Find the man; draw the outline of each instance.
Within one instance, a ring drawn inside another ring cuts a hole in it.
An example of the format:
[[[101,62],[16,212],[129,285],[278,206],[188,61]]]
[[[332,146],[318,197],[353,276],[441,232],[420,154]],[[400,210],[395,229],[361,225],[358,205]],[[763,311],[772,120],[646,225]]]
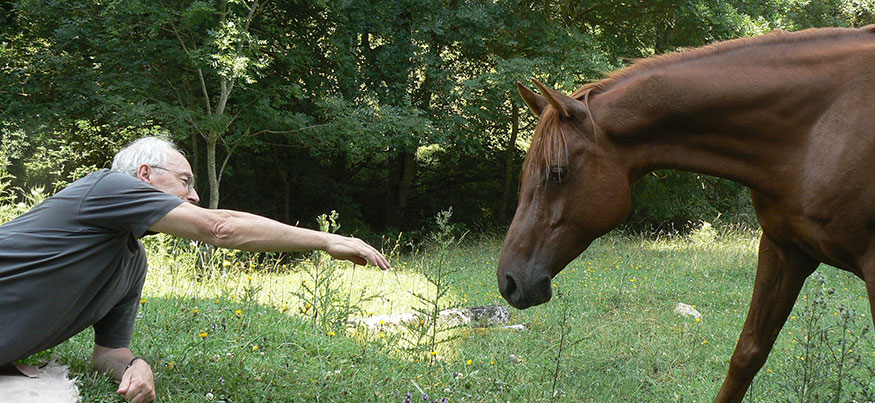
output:
[[[204,209],[194,205],[200,200],[193,186],[193,172],[187,160],[172,143],[152,137],[134,141],[115,156],[111,170],[102,170],[89,174],[21,216],[0,227],[0,366],[52,347],[90,326],[95,330],[93,365],[96,370],[109,373],[121,383],[117,392],[130,402],[152,402],[155,398],[153,374],[148,363],[128,349],[146,272],[145,251],[139,240],[143,235],[160,232],[205,242],[216,246],[254,251],[290,251],[323,250],[335,258],[349,260],[358,264],[372,264],[384,269],[391,268],[384,256],[361,240],[286,225],[263,217],[237,211]]]

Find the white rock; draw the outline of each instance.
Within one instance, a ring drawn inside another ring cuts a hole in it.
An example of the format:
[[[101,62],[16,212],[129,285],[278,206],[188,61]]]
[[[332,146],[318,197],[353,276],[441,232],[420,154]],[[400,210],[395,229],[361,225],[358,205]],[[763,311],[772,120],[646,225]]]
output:
[[[67,379],[68,367],[56,364],[53,361],[41,368],[27,366],[19,369],[22,375],[0,375],[0,402],[35,403],[73,403],[79,401],[78,389],[74,379]]]
[[[678,303],[675,307],[674,311],[679,314],[685,316],[690,316],[696,319],[701,319],[702,317],[701,313],[696,310],[693,306],[682,303]]]

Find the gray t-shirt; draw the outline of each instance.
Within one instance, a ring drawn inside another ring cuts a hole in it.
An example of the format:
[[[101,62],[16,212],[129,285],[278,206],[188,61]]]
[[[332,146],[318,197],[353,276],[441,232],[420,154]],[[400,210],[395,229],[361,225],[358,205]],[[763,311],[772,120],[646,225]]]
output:
[[[119,172],[100,170],[77,181],[24,214],[0,227],[0,365],[14,361],[57,345],[89,326],[94,326],[96,344],[112,348],[127,347],[130,341],[146,271],[146,256],[139,238],[146,234],[148,228],[171,210],[184,202],[180,198],[160,191],[137,179]]]

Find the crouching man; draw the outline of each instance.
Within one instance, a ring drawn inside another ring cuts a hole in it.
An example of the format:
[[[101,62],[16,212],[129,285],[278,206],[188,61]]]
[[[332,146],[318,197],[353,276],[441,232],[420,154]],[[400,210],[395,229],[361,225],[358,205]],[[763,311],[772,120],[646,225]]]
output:
[[[96,370],[108,373],[121,382],[118,391],[129,402],[151,402],[156,398],[152,369],[147,361],[134,355],[129,346],[147,269],[146,255],[140,238],[151,233],[163,233],[205,242],[216,246],[251,251],[292,251],[323,250],[335,258],[387,269],[390,265],[382,254],[361,240],[287,225],[259,216],[238,211],[205,209],[194,205],[199,201],[190,164],[172,143],[153,137],[138,139],[116,154],[111,169],[91,173],[0,228],[0,366],[55,346],[90,326],[95,330],[93,364]]]

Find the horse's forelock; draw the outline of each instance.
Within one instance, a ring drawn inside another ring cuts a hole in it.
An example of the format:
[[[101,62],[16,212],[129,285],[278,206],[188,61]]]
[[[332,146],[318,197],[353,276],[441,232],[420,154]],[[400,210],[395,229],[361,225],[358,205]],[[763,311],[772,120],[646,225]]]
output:
[[[542,172],[545,175],[549,174],[551,167],[558,166],[566,166],[568,162],[568,155],[566,135],[560,124],[559,113],[551,109],[545,111],[540,123],[537,128],[534,137],[531,152],[534,158],[532,168]]]

